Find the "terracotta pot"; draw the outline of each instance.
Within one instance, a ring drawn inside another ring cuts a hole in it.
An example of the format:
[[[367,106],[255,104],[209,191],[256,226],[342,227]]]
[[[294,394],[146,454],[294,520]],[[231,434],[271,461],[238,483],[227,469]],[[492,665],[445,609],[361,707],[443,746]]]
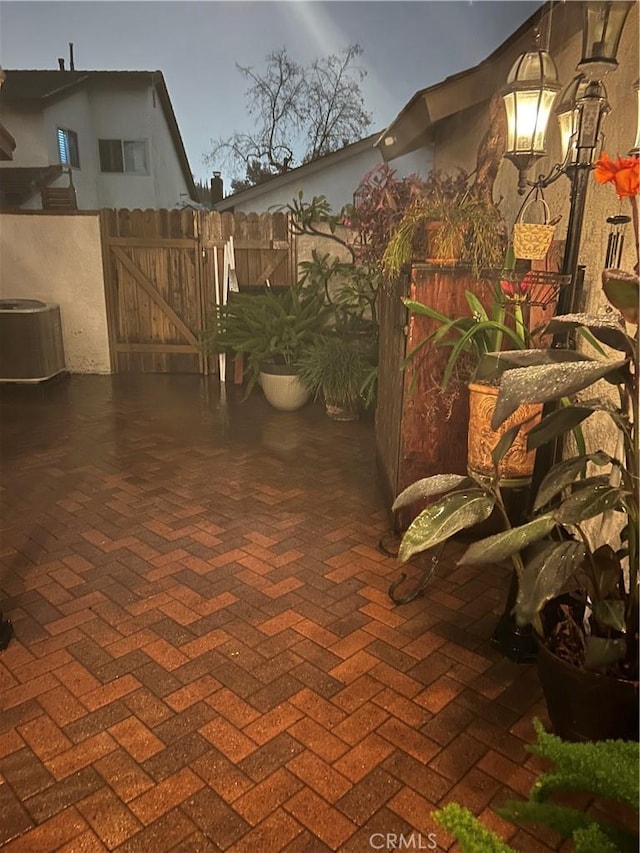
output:
[[[576,742],[622,738],[628,740],[638,740],[638,708],[639,692],[638,683],[592,672],[571,665],[560,659],[547,648],[543,642],[539,640],[538,657],[538,672],[554,733],[564,739]]]
[[[527,432],[541,420],[543,404],[523,404],[496,430],[491,429],[491,422],[497,399],[499,389],[493,386],[472,382],[468,387],[470,392],[469,405],[470,411],[468,435],[468,453],[467,466],[470,473],[489,478],[494,475],[494,466],[491,454],[502,435],[511,427],[519,423],[524,424],[507,454],[502,459],[498,468],[501,483],[506,486],[516,486],[525,484],[531,480],[535,459],[535,451],[527,452],[526,446]]]
[[[426,261],[434,265],[453,266],[459,262],[462,249],[462,241],[460,238],[458,248],[452,253],[454,257],[442,257],[437,250],[437,236],[439,231],[443,224],[438,221],[429,221],[425,223],[426,241]]]

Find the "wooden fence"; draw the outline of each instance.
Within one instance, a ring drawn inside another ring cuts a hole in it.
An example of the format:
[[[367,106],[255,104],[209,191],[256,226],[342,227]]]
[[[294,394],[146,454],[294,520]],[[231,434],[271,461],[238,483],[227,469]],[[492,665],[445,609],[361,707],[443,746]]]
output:
[[[224,246],[230,236],[234,238],[236,270],[240,290],[263,287],[268,278],[273,286],[291,285],[296,280],[297,262],[296,239],[290,228],[287,214],[235,214],[187,210],[120,210],[100,211],[107,319],[112,372],[208,373],[215,370],[216,359],[207,358],[198,347],[198,335],[212,315],[216,301],[214,252],[222,275]]]

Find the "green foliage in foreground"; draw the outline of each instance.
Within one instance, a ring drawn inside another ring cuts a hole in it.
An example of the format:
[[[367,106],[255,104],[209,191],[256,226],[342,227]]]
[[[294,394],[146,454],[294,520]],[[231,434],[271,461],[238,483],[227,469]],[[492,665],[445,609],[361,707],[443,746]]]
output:
[[[590,794],[597,798],[617,801],[638,813],[640,744],[620,740],[579,743],[568,743],[545,731],[540,722],[535,720],[537,742],[527,750],[551,761],[554,767],[540,776],[532,788],[528,801],[510,801],[497,810],[500,816],[514,823],[544,825],[572,840],[576,853],[632,853],[638,850],[638,836],[626,828],[574,808],[547,802],[547,798],[557,792],[581,792]],[[436,821],[457,839],[463,853],[517,853],[479,822],[469,810],[454,802],[433,813]]]

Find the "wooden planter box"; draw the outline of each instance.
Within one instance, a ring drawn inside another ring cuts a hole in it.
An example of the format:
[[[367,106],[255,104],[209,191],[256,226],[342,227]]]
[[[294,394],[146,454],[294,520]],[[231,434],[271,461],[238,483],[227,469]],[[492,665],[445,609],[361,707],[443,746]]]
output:
[[[425,264],[414,264],[391,289],[380,291],[380,342],[378,399],[376,413],[376,453],[385,499],[389,508],[398,493],[417,479],[441,473],[466,473],[469,407],[466,387],[461,383],[456,397],[441,395],[438,388],[450,353],[449,348],[423,350],[426,358],[405,370],[401,369],[403,360],[424,338],[436,330],[437,324],[427,317],[409,314],[400,300],[404,296],[421,301],[448,316],[460,316],[469,312],[464,290],[472,291],[485,305],[491,301],[490,285],[472,277],[468,267]],[[403,531],[423,507],[419,503],[395,513],[393,524],[395,531]],[[415,376],[414,389],[409,389]]]

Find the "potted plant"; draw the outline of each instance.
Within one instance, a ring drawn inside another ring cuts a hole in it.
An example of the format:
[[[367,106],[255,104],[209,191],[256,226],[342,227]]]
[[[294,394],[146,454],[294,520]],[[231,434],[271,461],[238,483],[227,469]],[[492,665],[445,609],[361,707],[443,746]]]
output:
[[[491,477],[493,466],[491,451],[501,434],[517,422],[526,425],[500,462],[500,475],[503,481],[516,484],[529,479],[533,469],[534,455],[526,452],[526,431],[535,425],[541,413],[541,405],[524,405],[496,433],[490,425],[502,372],[510,366],[509,362],[489,357],[490,353],[498,352],[505,342],[513,348],[521,350],[529,349],[540,337],[530,327],[531,308],[550,300],[565,277],[525,270],[515,270],[515,260],[509,248],[503,269],[488,274],[487,284],[491,287],[492,299],[488,311],[473,293],[465,291],[468,313],[457,317],[448,317],[423,303],[406,298],[402,301],[410,312],[427,317],[434,322],[435,330],[418,344],[405,360],[405,366],[428,355],[429,348],[447,348],[451,351],[439,383],[442,394],[453,384],[453,394],[458,393],[461,385],[467,385],[469,394],[468,467],[477,474]]]
[[[540,641],[540,674],[554,731],[568,739],[638,738],[638,568],[639,546],[638,473],[638,337],[628,335],[620,319],[566,315],[555,318],[548,326],[549,332],[583,331],[591,342],[612,347],[620,351],[620,358],[606,358],[601,349],[596,358],[561,349],[503,352],[495,356],[514,365],[502,378],[491,426],[498,428],[523,402],[563,402],[528,433],[527,446],[530,450],[561,438],[592,415],[607,419],[618,440],[614,452],[578,450],[577,454],[551,466],[534,497],[532,518],[514,528],[506,510],[497,473],[490,479],[446,475],[417,482],[399,495],[394,506],[425,496],[446,495],[419,515],[405,533],[398,554],[403,561],[486,519],[495,507],[503,518],[504,531],[470,545],[459,562],[467,566],[511,560],[518,576],[518,591],[514,614],[519,625],[532,623]],[[492,451],[495,468],[521,428],[516,425],[504,434]],[[603,377],[616,389],[617,403],[605,399],[592,386]],[[621,521],[620,541],[615,547],[606,540],[607,524],[612,517]],[[629,289],[638,301],[638,278],[628,282],[622,295],[614,294],[615,306],[629,303]],[[559,604],[556,597],[568,593],[568,601]],[[574,400],[579,391],[588,394],[588,399]]]
[[[363,388],[375,366],[374,361],[364,353],[355,348],[348,338],[335,332],[320,337],[305,350],[297,362],[298,374],[302,382],[315,397],[322,395],[328,416],[337,421],[349,421],[358,419],[361,408],[374,402],[370,394],[368,398],[363,395]]]
[[[305,349],[323,329],[330,313],[316,295],[297,285],[276,293],[268,286],[260,293],[244,293],[232,294],[227,305],[217,306],[213,320],[201,338],[203,346],[214,352],[226,352],[245,355],[245,368],[248,379],[246,395],[250,393],[258,379],[268,401],[277,409],[291,411],[301,407],[309,398],[309,392],[298,378],[296,364]]]
[[[413,257],[432,262],[451,264],[459,262],[470,265],[473,274],[477,276],[482,268],[497,266],[504,255],[505,243],[502,219],[497,207],[474,187],[469,185],[467,174],[461,170],[456,177],[434,170],[423,183],[421,194],[412,200],[399,222],[392,231],[383,256],[383,269],[387,278],[394,279]]]
[[[638,761],[640,757],[638,744],[621,740],[606,741],[595,743],[568,743],[546,732],[537,719],[534,724],[538,742],[527,747],[528,751],[550,762],[551,769],[541,774],[534,784],[526,801],[510,801],[495,810],[499,816],[519,825],[535,824],[548,827],[571,841],[576,853],[634,853],[638,848]],[[463,853],[515,853],[514,849],[481,823],[467,808],[453,802],[432,813],[435,821],[456,838]],[[589,802],[584,811],[561,798],[567,794],[588,794]],[[614,812],[610,807],[607,813],[598,812],[597,806],[612,801],[617,804]]]

